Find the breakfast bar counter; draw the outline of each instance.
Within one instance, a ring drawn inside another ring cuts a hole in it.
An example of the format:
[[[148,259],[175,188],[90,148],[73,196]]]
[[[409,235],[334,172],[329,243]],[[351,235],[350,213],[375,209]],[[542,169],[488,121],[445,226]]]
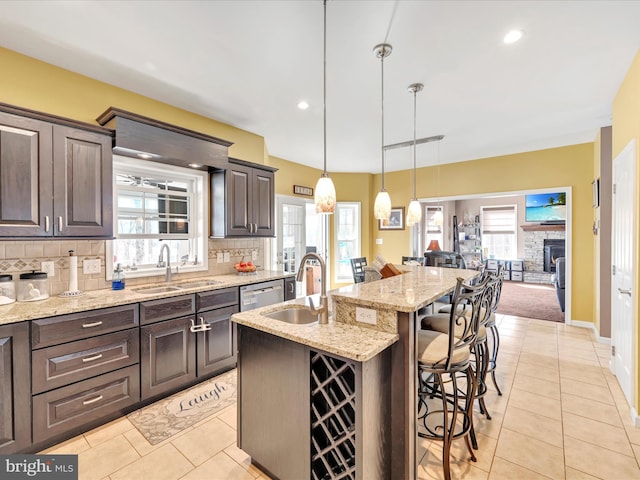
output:
[[[333,316],[328,325],[317,324],[295,325],[268,316],[279,310],[304,308],[304,299],[236,314],[232,318],[239,326],[239,351],[238,445],[249,454],[257,465],[279,478],[331,478],[352,472],[355,478],[391,478],[416,479],[416,334],[419,310],[453,290],[459,277],[467,281],[478,275],[478,271],[415,266],[403,266],[401,275],[377,281],[351,285],[330,292]],[[292,428],[282,427],[283,421],[292,424]]]

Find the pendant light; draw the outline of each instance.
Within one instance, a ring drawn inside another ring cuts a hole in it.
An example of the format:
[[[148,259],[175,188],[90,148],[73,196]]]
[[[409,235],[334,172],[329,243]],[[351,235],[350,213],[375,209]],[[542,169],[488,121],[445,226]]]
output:
[[[391,200],[389,194],[385,189],[384,168],[385,153],[384,142],[384,58],[388,57],[391,53],[392,49],[391,45],[383,43],[375,46],[373,50],[375,56],[381,60],[381,141],[382,176],[381,179],[381,188],[376,197],[374,205],[374,215],[376,219],[386,221],[390,220],[391,208]]]
[[[324,35],[323,39],[324,43],[323,50],[323,132],[323,160],[324,158],[323,172],[316,185],[314,199],[316,213],[325,214],[334,214],[336,206],[336,192],[335,187],[331,179],[327,173],[327,143],[326,138],[327,134],[326,119],[326,36],[326,0],[324,0]]]
[[[437,192],[438,200],[439,202],[440,176],[440,141],[438,141],[437,156]],[[434,224],[437,226],[443,226],[443,216],[442,209],[438,209],[434,214]]]
[[[407,226],[410,227],[420,222],[422,215],[422,209],[420,204],[417,199],[416,190],[417,175],[416,160],[416,110],[417,112],[416,101],[417,93],[423,90],[424,85],[421,83],[415,83],[408,86],[408,91],[414,95],[413,130],[413,198],[408,207],[406,221]]]

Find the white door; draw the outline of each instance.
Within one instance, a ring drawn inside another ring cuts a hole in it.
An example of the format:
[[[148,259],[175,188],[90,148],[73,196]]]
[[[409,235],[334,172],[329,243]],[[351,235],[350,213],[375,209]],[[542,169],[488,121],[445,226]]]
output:
[[[634,347],[633,340],[635,336],[633,321],[633,308],[632,295],[636,294],[633,282],[633,246],[636,222],[635,203],[635,142],[631,141],[613,162],[612,244],[612,262],[613,266],[612,285],[612,345],[615,349],[612,358],[612,369],[630,405],[634,404],[633,393],[635,388],[634,375]]]
[[[272,268],[281,269],[288,273],[296,274],[303,256],[309,251],[315,251],[326,260],[328,256],[328,245],[326,241],[328,229],[327,215],[317,215],[312,201],[295,197],[283,196],[277,196],[276,201],[277,214],[276,223],[276,240],[273,244],[276,250],[272,254],[273,263]],[[303,296],[307,294],[305,275],[302,281],[297,283],[297,296]]]

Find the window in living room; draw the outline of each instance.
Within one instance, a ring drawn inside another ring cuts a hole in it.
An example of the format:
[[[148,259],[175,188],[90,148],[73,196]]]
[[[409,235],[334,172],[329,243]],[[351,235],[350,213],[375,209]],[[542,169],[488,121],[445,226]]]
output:
[[[444,247],[443,238],[443,224],[439,221],[437,221],[437,213],[440,212],[440,219],[442,219],[443,208],[442,206],[424,205],[423,218],[424,219],[421,223],[424,229],[422,237],[423,239],[420,255],[427,251],[429,245],[432,240],[436,240],[442,249]]]
[[[482,245],[486,258],[492,258],[508,260],[517,258],[517,214],[516,205],[507,205],[503,206],[491,206],[481,207]]]

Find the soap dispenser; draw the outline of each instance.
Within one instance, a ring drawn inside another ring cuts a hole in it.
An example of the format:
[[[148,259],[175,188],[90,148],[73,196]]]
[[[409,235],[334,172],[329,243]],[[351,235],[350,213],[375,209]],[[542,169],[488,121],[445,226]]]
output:
[[[125,275],[119,262],[113,272],[112,279],[112,290],[121,290],[125,288]]]

